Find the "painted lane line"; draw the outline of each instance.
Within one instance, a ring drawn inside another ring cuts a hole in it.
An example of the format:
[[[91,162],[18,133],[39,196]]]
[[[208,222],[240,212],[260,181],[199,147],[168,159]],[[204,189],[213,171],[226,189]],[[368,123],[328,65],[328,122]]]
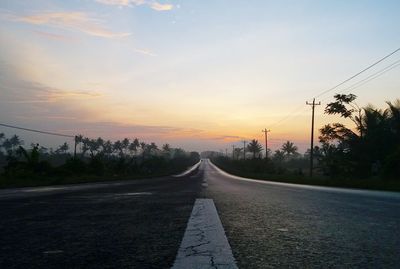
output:
[[[213,268],[236,269],[238,268],[235,262],[229,243],[227,239],[216,209],[212,199],[196,199],[191,215],[173,266],[172,269],[204,269]]]
[[[265,184],[270,185],[275,185],[279,186],[296,188],[313,190],[331,192],[346,193],[364,195],[380,197],[387,197],[400,199],[400,193],[398,192],[374,190],[357,189],[347,188],[332,187],[312,185],[301,184],[280,182],[271,181],[265,180],[261,180],[246,178],[230,174],[221,169],[214,164],[210,160],[206,160],[206,163],[209,165],[219,173],[228,178],[255,183]]]
[[[151,192],[131,192],[129,193],[122,193],[117,195],[122,196],[140,196],[149,195],[153,195],[153,193]]]
[[[175,175],[172,176],[174,177],[181,177],[185,176],[189,174],[193,171],[199,167],[202,162],[203,161],[200,161],[185,171],[179,174]]]

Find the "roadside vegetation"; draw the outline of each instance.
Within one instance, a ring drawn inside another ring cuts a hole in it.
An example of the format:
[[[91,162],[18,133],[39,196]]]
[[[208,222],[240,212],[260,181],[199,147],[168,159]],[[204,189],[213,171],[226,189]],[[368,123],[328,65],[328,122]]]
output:
[[[314,176],[309,178],[310,149],[304,154],[299,154],[297,146],[289,141],[285,142],[281,148],[272,153],[266,158],[262,157],[262,146],[257,140],[253,140],[248,144],[245,155],[242,148],[236,148],[231,156],[222,156],[222,154],[215,153],[210,156],[213,162],[222,169],[233,174],[246,177],[294,183],[346,187],[389,190],[400,190],[400,100],[393,102],[387,102],[387,108],[383,110],[375,108],[371,105],[361,108],[355,102],[356,96],[352,94],[336,94],[334,102],[327,104],[324,114],[331,115],[338,115],[352,123],[351,127],[340,123],[331,123],[320,128],[319,146],[314,147]]]
[[[127,138],[113,142],[101,138],[93,139],[87,138],[80,135],[75,138],[77,143],[77,151],[75,156],[66,142],[54,150],[46,148],[37,144],[31,144],[29,148],[24,146],[24,142],[16,135],[9,137],[0,132],[0,187],[12,187],[60,184],[97,181],[143,178],[168,175],[180,172],[199,161],[199,154],[195,152],[186,152],[180,148],[171,148],[169,144],[165,144],[160,148],[154,143],[146,143],[137,139],[130,140]]]

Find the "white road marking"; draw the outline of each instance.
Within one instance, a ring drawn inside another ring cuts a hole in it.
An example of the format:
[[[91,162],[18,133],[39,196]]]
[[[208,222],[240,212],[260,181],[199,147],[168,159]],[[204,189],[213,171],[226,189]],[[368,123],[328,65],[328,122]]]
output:
[[[356,194],[373,196],[382,197],[400,198],[400,193],[398,192],[384,191],[374,190],[356,189],[348,188],[332,187],[312,185],[301,184],[278,182],[274,181],[251,179],[233,175],[226,172],[219,168],[207,159],[206,162],[218,172],[226,177],[239,180],[248,182],[265,184],[282,186],[289,187],[314,190],[331,192],[335,192]],[[208,172],[209,174],[214,172]]]
[[[216,268],[237,269],[237,267],[231,249],[212,199],[196,199],[188,224],[172,269],[199,269]]]
[[[123,193],[118,195],[125,196],[138,196],[147,195],[151,195],[154,193],[148,192],[133,192],[129,193]]]
[[[199,167],[202,161],[199,161],[199,162],[191,167],[185,171],[179,174],[175,175],[172,176],[174,177],[182,177],[187,175]]]

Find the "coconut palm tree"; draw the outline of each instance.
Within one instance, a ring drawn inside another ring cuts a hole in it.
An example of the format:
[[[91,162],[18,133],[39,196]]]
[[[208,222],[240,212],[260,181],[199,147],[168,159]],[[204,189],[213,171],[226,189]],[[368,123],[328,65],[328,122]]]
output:
[[[69,145],[65,142],[57,148],[55,152],[58,154],[66,154],[69,148]]]
[[[288,141],[287,141],[282,145],[281,149],[285,154],[287,157],[292,156],[297,154],[298,147],[293,144],[295,143]]]
[[[273,160],[277,162],[277,163],[281,163],[283,162],[285,157],[285,153],[284,152],[280,150],[276,150],[273,156]]]
[[[167,143],[168,144],[164,144],[162,147],[163,154],[168,158],[170,157],[171,153],[171,148],[169,144]]]
[[[83,135],[80,134],[75,136],[75,141],[76,145],[80,145],[80,151],[82,154],[82,149]]]
[[[117,152],[120,157],[124,156],[123,155],[123,149],[122,142],[120,140],[116,140],[118,141],[114,142],[113,146],[113,150]]]
[[[142,155],[142,160],[146,159],[145,158],[147,145],[145,142],[140,142],[140,146]]]
[[[107,156],[111,155],[113,151],[113,145],[111,141],[109,140],[108,140],[104,142],[103,145],[103,153]]]
[[[12,147],[12,151],[13,150],[17,148],[22,145],[23,145],[23,141],[16,135],[15,135],[10,138],[10,142]]]
[[[253,158],[254,160],[257,154],[258,156],[263,149],[263,148],[259,142],[257,142],[259,141],[254,139],[250,141],[250,142],[247,146],[247,150],[252,153],[253,153]]]
[[[243,149],[241,148],[236,148],[234,149],[234,153],[233,155],[234,159],[240,159],[238,158],[243,155],[242,154]]]
[[[121,144],[123,150],[125,156],[127,153],[128,147],[129,149],[130,142],[128,138],[124,138],[121,143]]]

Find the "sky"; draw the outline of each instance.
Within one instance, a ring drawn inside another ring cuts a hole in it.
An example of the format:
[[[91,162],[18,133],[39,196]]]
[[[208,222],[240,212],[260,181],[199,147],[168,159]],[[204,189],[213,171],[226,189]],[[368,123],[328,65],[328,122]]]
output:
[[[302,152],[309,146],[311,109],[305,102],[345,80],[379,59],[400,47],[400,1],[357,0],[318,1],[216,0],[212,1],[92,0],[53,1],[49,0],[0,0],[0,123],[73,135],[78,134],[95,138],[100,136],[112,140],[137,137],[146,142],[166,143],[189,150],[220,150],[231,149],[232,145],[241,145],[240,141],[254,139],[264,141],[262,129],[269,128],[269,145],[274,151],[286,140],[294,141]],[[371,104],[380,108],[385,108],[385,102],[399,98],[400,66],[349,92],[349,87],[400,60],[400,51],[367,72],[336,89],[316,99],[322,103],[316,110],[316,129],[340,119],[322,114],[325,107],[336,93],[352,92],[358,96],[357,101],[360,106]],[[0,131],[10,135],[16,133],[28,144],[36,142],[48,147],[63,143],[66,138],[41,135],[0,127]]]

